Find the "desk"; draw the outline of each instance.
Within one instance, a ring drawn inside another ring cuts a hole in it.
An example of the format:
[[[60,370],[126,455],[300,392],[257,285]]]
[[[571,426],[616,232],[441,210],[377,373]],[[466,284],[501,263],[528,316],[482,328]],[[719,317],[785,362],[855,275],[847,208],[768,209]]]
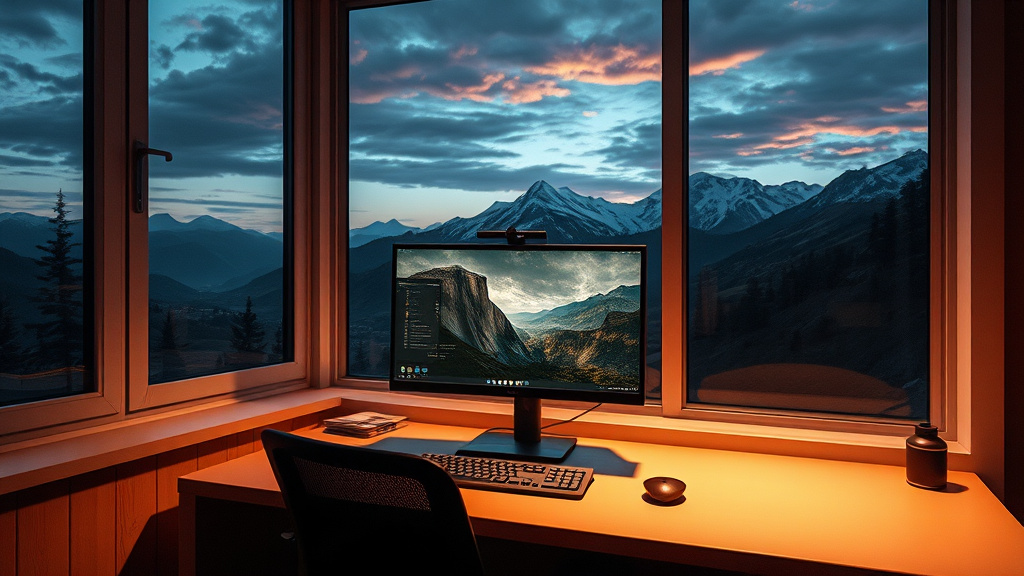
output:
[[[582,438],[567,463],[595,467],[595,479],[583,500],[573,501],[467,489],[461,491],[477,535],[760,574],[851,574],[885,572],[934,575],[1007,576],[1024,574],[1024,529],[973,473],[950,472],[947,492],[934,492],[909,487],[902,467],[898,467]],[[195,514],[197,497],[227,500],[281,508],[284,504],[265,453],[259,452],[179,478],[181,574],[191,576],[195,569]],[[308,431],[299,434],[332,442],[400,451],[449,451],[476,436],[479,430],[414,422],[396,432],[364,440]],[[677,477],[687,482],[686,501],[675,507],[658,507],[643,502],[642,479],[662,475]]]

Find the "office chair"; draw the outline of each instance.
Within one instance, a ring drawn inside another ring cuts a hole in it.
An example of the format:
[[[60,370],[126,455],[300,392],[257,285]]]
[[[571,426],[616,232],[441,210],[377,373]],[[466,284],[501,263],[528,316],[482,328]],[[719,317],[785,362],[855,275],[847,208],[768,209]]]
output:
[[[261,438],[289,511],[294,521],[300,560],[300,572],[310,576],[370,570],[384,574],[408,573],[438,572],[456,574],[482,574],[483,570],[474,534],[459,490],[450,476],[434,464],[414,456],[340,445],[301,437],[269,429],[262,432]]]

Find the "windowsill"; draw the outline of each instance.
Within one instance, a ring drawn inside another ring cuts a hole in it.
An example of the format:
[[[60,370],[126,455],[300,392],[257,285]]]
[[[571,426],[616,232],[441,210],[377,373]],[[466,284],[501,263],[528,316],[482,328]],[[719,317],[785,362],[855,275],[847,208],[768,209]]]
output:
[[[557,433],[585,437],[679,446],[901,466],[905,465],[905,438],[886,435],[828,431],[666,417],[658,415],[594,411],[573,422],[558,426]],[[378,390],[335,387],[343,401],[345,413],[371,410],[402,415],[419,422],[481,428],[512,427],[512,404],[484,399],[446,398]],[[543,409],[543,424],[569,419],[580,413],[580,409],[545,405]],[[954,470],[969,470],[965,456],[970,453],[959,443],[949,442],[949,469]]]
[[[306,389],[299,390],[248,400],[240,399],[195,406],[142,418],[129,420],[3,446],[0,455],[0,495],[214,439],[231,434],[338,407],[341,401],[338,389]]]

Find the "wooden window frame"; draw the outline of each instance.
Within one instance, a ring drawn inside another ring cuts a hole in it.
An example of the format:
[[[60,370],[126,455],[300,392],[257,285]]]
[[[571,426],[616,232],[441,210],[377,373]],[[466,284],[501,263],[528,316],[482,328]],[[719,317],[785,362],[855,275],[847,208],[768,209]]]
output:
[[[309,247],[309,237],[299,232],[306,228],[295,225],[307,218],[308,196],[300,181],[306,173],[295,160],[295,143],[305,135],[297,127],[311,125],[311,118],[297,116],[291,104],[303,98],[304,92],[288,85],[287,79],[295,76],[296,62],[292,40],[301,37],[295,33],[293,11],[298,2],[285,0],[284,45],[285,58],[291,56],[291,67],[285,71],[284,197],[291,198],[292,224],[285,223],[286,234],[291,227],[293,240],[285,242],[285,268],[290,258],[293,264],[292,276],[294,280],[292,309],[294,344],[293,360],[277,364],[157,384],[149,384],[148,278],[149,274],[148,213],[138,214],[126,209],[128,224],[128,322],[127,331],[130,344],[128,354],[127,411],[132,412],[157,408],[227,394],[239,394],[260,387],[304,379],[306,375],[307,339],[300,336],[307,332],[307,320],[304,312],[307,308],[306,257]],[[148,1],[138,1],[129,4],[128,70],[127,77],[129,99],[127,141],[148,142],[148,64]],[[288,218],[290,210],[286,207],[283,215]],[[128,158],[129,172],[134,167]],[[286,254],[290,244],[293,255]],[[294,134],[286,133],[290,127]]]
[[[126,198],[115,192],[124,188],[126,183],[118,155],[92,151],[122,151],[124,147],[124,97],[121,91],[109,88],[123,84],[124,73],[119,46],[123,44],[123,12],[115,4],[102,0],[85,2],[83,46],[87,74],[91,65],[91,77],[85,84],[84,103],[91,108],[91,116],[84,119],[92,150],[86,150],[83,183],[91,174],[93,226],[90,241],[92,245],[94,286],[92,302],[94,319],[93,323],[92,376],[97,390],[76,395],[9,406],[0,409],[0,443],[12,435],[24,432],[43,431],[65,423],[117,415],[122,409],[124,385],[124,344],[119,325],[123,320],[124,270],[117,257],[123,246],[122,234],[124,229],[121,206],[127,207]]]

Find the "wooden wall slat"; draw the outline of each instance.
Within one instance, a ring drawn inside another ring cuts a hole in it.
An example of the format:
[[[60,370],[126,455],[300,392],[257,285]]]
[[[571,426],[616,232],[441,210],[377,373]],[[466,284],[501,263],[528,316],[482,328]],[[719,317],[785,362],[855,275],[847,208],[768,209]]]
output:
[[[61,480],[18,492],[17,533],[17,569],[19,576],[38,576],[69,575],[69,484],[67,480]]]
[[[217,464],[225,462],[229,460],[229,452],[237,447],[237,442],[235,434],[204,442],[198,445],[197,469],[201,470]]]
[[[0,495],[0,576],[15,576],[17,572],[17,506],[15,494]]]
[[[158,455],[156,477],[157,505],[157,535],[158,539],[157,558],[158,575],[174,576],[178,574],[178,545],[179,535],[177,478],[197,470],[198,448],[194,445]]]
[[[319,426],[321,421],[320,419],[320,415],[316,413],[298,417],[292,419],[292,431],[301,430],[308,430],[313,429]]]
[[[237,455],[240,457],[252,453],[254,450],[254,445],[253,440],[254,434],[253,430],[247,430],[247,431],[236,433],[237,451]]]
[[[293,421],[289,419],[266,426],[260,427],[253,430],[254,436],[254,451],[262,451],[263,447],[260,435],[263,430],[267,429],[271,429],[288,432],[292,431]]]
[[[107,468],[70,478],[70,495],[70,575],[75,576],[114,576],[116,572],[116,472],[112,466]]]
[[[151,456],[116,466],[116,498],[117,514],[116,537],[116,553],[117,573],[121,576],[129,576],[137,574],[143,576],[151,576],[156,573],[157,547],[156,511],[157,504],[156,491],[156,456]]]

